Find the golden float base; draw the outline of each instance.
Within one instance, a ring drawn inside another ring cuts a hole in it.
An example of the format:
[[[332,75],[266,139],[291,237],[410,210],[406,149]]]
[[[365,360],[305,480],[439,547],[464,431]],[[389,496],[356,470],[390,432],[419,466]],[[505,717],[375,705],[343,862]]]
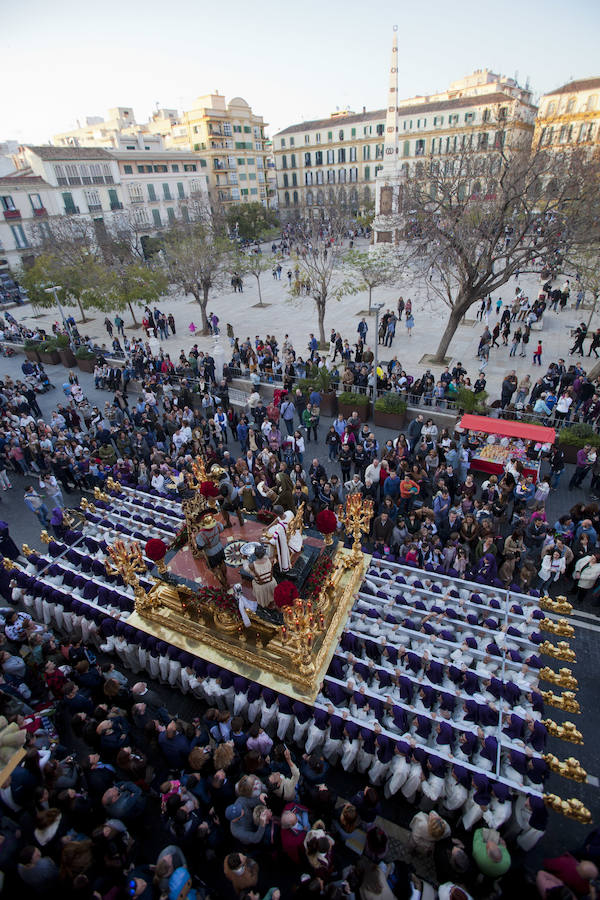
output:
[[[370,561],[370,555],[361,554],[359,560],[349,550],[339,549],[333,559],[334,566],[326,588],[315,605],[315,614],[324,616],[324,629],[315,635],[314,644],[309,654],[294,649],[293,640],[284,639],[281,626],[272,625],[250,612],[251,626],[245,630],[240,620],[209,614],[196,622],[182,612],[180,588],[160,582],[150,591],[142,608],[138,606],[128,620],[128,624],[195,656],[291,697],[309,703],[314,702],[335,650]]]

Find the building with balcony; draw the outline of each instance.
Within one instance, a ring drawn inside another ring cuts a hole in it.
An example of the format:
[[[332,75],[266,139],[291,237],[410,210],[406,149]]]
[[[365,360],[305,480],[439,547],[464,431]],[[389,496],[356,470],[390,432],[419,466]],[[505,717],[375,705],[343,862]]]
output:
[[[343,202],[347,202],[354,211],[371,208],[374,201],[375,176],[383,164],[385,117],[385,110],[366,111],[363,107],[363,112],[358,114],[347,111],[335,112],[328,118],[304,122],[287,127],[273,137],[273,152],[279,210],[284,219],[299,214],[310,214],[339,198]]]
[[[0,177],[0,271],[17,270],[22,260],[33,260],[35,249],[32,225],[36,224],[36,231],[44,230],[49,217],[59,214],[59,200],[55,189],[40,176],[18,172]]]
[[[575,148],[597,148],[600,144],[600,76],[570,82],[543,96],[540,101],[539,110],[535,125],[534,145],[559,152]]]
[[[235,97],[227,103],[223,95],[216,93],[198,98],[193,109],[182,114],[180,125],[174,128],[168,146],[177,146],[177,142],[187,144],[198,155],[207,177],[211,205],[225,205],[244,202],[261,202],[268,206],[267,175],[267,158],[269,154],[263,117],[254,113],[246,101],[240,97]]]
[[[451,84],[446,92],[398,101],[398,58],[397,35],[395,31],[389,73],[388,103],[386,113],[383,165],[377,176],[376,193],[375,244],[399,240],[397,218],[401,210],[402,186],[408,176],[426,179],[441,172],[451,174],[459,164],[468,174],[459,189],[484,198],[495,193],[495,174],[498,164],[497,150],[516,144],[530,146],[533,138],[536,111],[529,88],[519,86],[515,80],[494,73],[487,69],[479,70]]]

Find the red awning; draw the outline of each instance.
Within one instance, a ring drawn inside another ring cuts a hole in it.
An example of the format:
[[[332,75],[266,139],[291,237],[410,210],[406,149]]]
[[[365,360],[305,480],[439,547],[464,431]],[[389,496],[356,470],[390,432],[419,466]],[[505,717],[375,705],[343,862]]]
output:
[[[534,425],[514,420],[508,420],[470,414],[464,414],[459,424],[460,428],[473,431],[531,440],[542,443],[555,443],[556,434],[553,428]]]

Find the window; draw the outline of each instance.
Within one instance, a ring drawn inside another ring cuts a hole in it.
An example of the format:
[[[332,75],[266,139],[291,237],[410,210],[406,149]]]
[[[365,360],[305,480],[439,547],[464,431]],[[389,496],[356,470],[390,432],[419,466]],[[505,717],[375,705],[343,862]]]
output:
[[[285,148],[286,146],[286,142],[285,138],[282,138],[280,141],[280,146],[281,148]]]
[[[406,140],[403,143],[403,156],[407,158],[410,154],[410,141]]]
[[[334,150],[330,149],[328,150],[327,151],[327,164],[333,164],[335,161],[334,154]]]
[[[328,170],[327,173],[327,183],[330,184],[334,184],[335,182],[335,170]]]
[[[64,168],[62,165],[54,165],[54,172],[57,179],[57,183],[62,186],[67,185],[68,182],[66,176]]]
[[[184,165],[184,171],[196,171],[196,166],[194,163],[192,166],[188,166]],[[204,158],[200,160],[200,165],[201,167],[205,167],[207,166],[207,162]]]
[[[572,113],[575,107],[575,98],[569,98],[566,105],[566,112],[568,113]]]
[[[328,134],[328,141],[332,141],[333,137],[332,136],[332,131],[329,131]]]
[[[304,155],[304,166],[306,167],[310,167],[311,165],[311,153],[309,152],[305,152]]]
[[[322,143],[321,142],[321,135],[320,133],[316,133],[315,138],[315,142],[318,144]]]
[[[28,247],[28,243],[26,235],[22,225],[11,225],[10,228],[14,238],[17,249],[22,249]]]
[[[283,178],[283,185],[284,187],[288,187],[289,185],[289,181],[288,174],[286,173],[284,173]]]
[[[257,174],[258,181],[262,184],[264,184],[265,180],[264,172],[260,171]]]
[[[235,201],[239,201],[240,199],[240,192],[239,188],[233,187],[231,190],[231,199]]]
[[[80,167],[80,173],[83,185],[88,185],[92,183],[91,175],[90,174],[90,170],[88,166],[83,163]],[[101,177],[96,183],[103,183],[103,179]]]
[[[241,133],[242,130],[240,125],[233,125],[233,132],[236,133]]]
[[[152,173],[153,170],[151,165],[138,165],[137,168],[138,173]]]
[[[245,158],[237,158],[237,164],[241,166],[245,165]],[[286,159],[285,155],[283,158]],[[284,168],[286,167],[285,165]]]
[[[501,107],[498,111],[498,119],[502,121],[507,119],[508,114],[508,110],[507,107]]]
[[[346,161],[346,152],[345,148],[339,148],[338,151],[337,162],[340,163],[345,163]]]
[[[247,174],[245,173],[240,173],[239,176],[240,180],[247,180]]]
[[[363,127],[363,132],[364,136],[366,136],[372,134],[372,127],[373,126],[369,125]]]
[[[383,123],[379,123],[376,127],[376,134],[379,136],[383,136],[384,132],[385,126]]]
[[[485,124],[491,120],[491,112],[489,108],[485,108],[483,112],[482,116],[482,120]]]
[[[321,186],[324,182],[324,175],[323,170],[318,170],[316,173],[316,184]]]
[[[246,165],[250,166],[254,166],[255,164],[255,159],[253,158],[247,158],[246,161]]]
[[[346,169],[344,168],[339,170],[338,171],[338,183],[345,183],[346,181]]]
[[[281,157],[282,163],[282,169],[287,169],[287,157],[285,154]]]
[[[363,148],[363,161],[365,161],[370,159],[370,155],[371,149],[370,145],[364,145]]]
[[[258,193],[258,189],[256,188],[251,188],[250,191],[250,195],[257,195]]]
[[[313,192],[309,189],[306,194],[306,202],[307,206],[312,206],[313,204]]]
[[[344,130],[342,129],[340,129],[338,133],[338,137],[339,141],[343,141],[344,139]]]
[[[319,150],[315,152],[315,166],[319,166],[323,164],[323,152]]]
[[[162,188],[163,186],[163,194],[164,200],[168,201],[172,200],[172,197],[170,191],[170,187],[168,183],[163,183]]]
[[[297,174],[294,172],[292,175],[292,186],[297,186]]]
[[[1,201],[3,210],[8,211],[16,210],[16,208],[12,196],[8,195],[0,197]]]
[[[244,125],[243,128],[244,133],[252,133],[252,131],[251,126]]]
[[[174,222],[175,220],[175,213],[173,208],[168,206],[167,211],[167,215],[169,222]]]
[[[256,173],[252,172],[248,175],[249,180],[256,180]]]
[[[364,180],[368,181],[369,179],[370,181],[370,166],[365,166],[364,169]]]
[[[30,194],[29,199],[33,210],[40,210],[45,208],[40,195],[36,193],[37,194]]]
[[[193,172],[197,171],[197,167],[195,163],[190,163],[192,164],[184,164],[184,171],[189,172]],[[206,162],[205,160],[201,160],[201,165],[206,166]]]
[[[442,116],[434,116],[433,123],[434,127],[441,126],[443,125],[444,121],[444,117]]]
[[[425,153],[425,140],[421,139],[416,141],[415,152],[415,156],[423,156]]]
[[[107,162],[102,165],[102,172],[105,184],[114,184],[114,179],[111,172],[111,167]],[[94,165],[91,166],[92,174],[94,176]],[[94,183],[97,183],[94,178],[93,178]]]
[[[124,174],[133,174],[133,169],[132,165],[128,164],[127,164],[123,166],[124,170]]]
[[[160,213],[159,209],[154,208],[152,211],[152,215],[154,224],[157,228],[162,228],[162,222]]]
[[[311,172],[305,172],[305,185],[308,186],[313,184],[313,173]]]
[[[554,101],[550,101],[546,109],[546,115],[549,116],[554,115],[554,114],[556,110],[556,104]]]
[[[356,147],[353,147],[349,148],[349,161],[352,162],[356,162],[357,156],[357,154]]]
[[[324,193],[322,190],[318,190],[317,193],[317,205],[322,206],[324,203]]]
[[[144,202],[142,191],[142,187],[139,183],[133,182],[135,183],[129,183],[127,186],[129,198],[132,203],[138,203]]]
[[[475,117],[475,113],[473,112],[467,112],[464,117],[465,123],[470,124],[474,122]]]
[[[298,205],[298,193],[299,192],[295,191],[293,193],[293,203],[294,205]]]
[[[78,212],[78,208],[75,206],[71,192],[67,192],[62,194],[66,214],[74,214]]]
[[[358,180],[358,168],[354,167],[353,167],[349,169],[349,181],[352,182],[356,183]]]
[[[597,107],[598,97],[597,93],[589,96],[586,105],[586,111],[594,111]]]
[[[483,132],[478,135],[478,149],[483,150],[487,149],[488,145],[488,132]]]
[[[134,209],[133,214],[135,223],[143,226],[148,224],[148,210],[144,207],[138,207]]]
[[[286,207],[289,207],[290,203],[290,195],[288,191],[285,191],[284,196],[284,202]]]
[[[305,139],[305,144],[310,144],[310,135],[305,135],[304,141]]]
[[[190,221],[189,216],[189,212],[187,206],[181,206],[181,216],[183,221],[187,223]]]
[[[224,122],[222,127],[223,133],[224,136],[228,136],[231,137],[232,135],[232,128],[231,123]]]
[[[296,168],[296,156],[295,154],[291,154],[291,158],[290,162],[291,168]]]
[[[291,137],[290,138],[290,147],[296,146],[295,145],[295,140],[293,136]]]
[[[185,195],[184,184],[180,182],[177,183],[178,197],[181,199],[185,198]]]
[[[565,143],[567,139],[568,132],[568,128],[566,125],[562,125],[560,129],[559,136],[559,142],[561,143]]]
[[[158,165],[154,165],[152,170],[156,173],[165,173],[169,170],[167,165],[160,164]]]
[[[156,198],[155,186],[152,184],[147,184],[149,201],[154,202],[156,201],[157,197]]]
[[[100,211],[102,210],[102,206],[99,193],[97,190],[91,189],[93,190],[87,190],[84,192],[89,211],[91,212]]]
[[[426,128],[427,126],[427,119],[425,118],[423,119],[417,119],[417,128],[422,128],[420,127]]]
[[[354,138],[356,137],[356,128],[352,128],[351,131],[351,137]]]
[[[376,149],[375,156],[376,159],[383,159],[384,153],[384,144],[382,143],[376,145]]]
[[[449,115],[449,125],[454,125],[458,124],[459,119],[459,115],[457,114],[453,114]]]
[[[76,165],[66,164],[65,167],[69,186],[70,185],[74,186],[82,184],[81,179],[79,175],[78,169]]]

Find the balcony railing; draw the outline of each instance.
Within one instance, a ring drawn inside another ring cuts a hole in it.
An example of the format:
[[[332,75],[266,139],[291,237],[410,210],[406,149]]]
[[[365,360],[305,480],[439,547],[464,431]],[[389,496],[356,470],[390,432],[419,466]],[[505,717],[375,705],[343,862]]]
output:
[[[16,209],[8,209],[3,211],[4,217],[6,220],[13,219],[21,219],[21,214],[20,210]]]
[[[47,214],[47,210],[44,206],[37,208],[33,209],[34,216],[40,217],[48,215]]]
[[[116,210],[122,210],[123,206],[122,202],[116,201],[111,201],[110,206],[111,210],[115,211]]]
[[[66,206],[65,209],[65,214],[68,215],[72,215],[79,214],[80,210],[78,206],[72,205],[74,206]]]
[[[89,204],[88,202],[88,209],[90,213],[94,212],[98,212],[102,211],[102,207],[101,203],[99,204]]]

